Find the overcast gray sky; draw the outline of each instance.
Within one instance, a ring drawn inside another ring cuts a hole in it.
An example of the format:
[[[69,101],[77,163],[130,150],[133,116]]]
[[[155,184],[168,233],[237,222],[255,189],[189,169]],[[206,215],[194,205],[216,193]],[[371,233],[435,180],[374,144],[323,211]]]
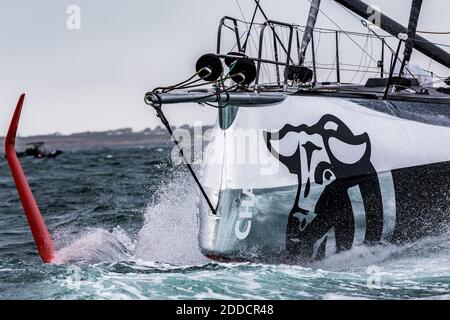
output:
[[[223,15],[242,17],[235,0],[76,0],[0,0],[0,135],[5,135],[19,93],[26,92],[27,97],[19,134],[24,135],[59,132],[66,133],[93,131],[131,127],[135,130],[157,126],[159,122],[152,109],[143,103],[144,93],[156,86],[172,84],[184,79],[193,72],[195,61],[201,54],[214,51],[218,22]],[[262,0],[261,4],[271,19],[305,24],[309,5],[307,0]],[[427,30],[450,31],[450,0],[425,0],[418,29]],[[209,122],[215,119],[215,111],[193,105],[178,107],[169,107],[168,118],[178,125],[198,120]],[[411,0],[369,0],[370,4],[378,5],[383,11],[402,23],[407,24]],[[360,22],[331,0],[323,0],[322,9],[331,16],[345,29],[362,31]],[[67,12],[68,5],[78,5],[81,10],[81,30],[70,30],[66,28]],[[253,0],[238,0],[247,19],[250,20],[254,4]],[[429,37],[432,41],[450,44],[449,35]],[[324,16],[319,16],[318,26],[333,27]],[[442,68],[437,68],[441,74],[449,71]]]

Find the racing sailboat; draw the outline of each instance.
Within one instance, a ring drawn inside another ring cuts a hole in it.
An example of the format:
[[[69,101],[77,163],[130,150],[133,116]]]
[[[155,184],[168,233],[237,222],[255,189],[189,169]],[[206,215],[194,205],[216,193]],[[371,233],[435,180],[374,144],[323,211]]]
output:
[[[216,52],[202,56],[197,62],[195,74],[189,79],[174,86],[158,88],[144,95],[146,103],[154,107],[158,115],[173,137],[176,144],[182,149],[163,111],[163,106],[185,102],[205,104],[218,109],[218,121],[210,133],[200,172],[195,171],[181,149],[182,155],[199,188],[198,215],[200,248],[207,257],[221,261],[299,262],[315,260],[350,249],[356,245],[372,245],[383,241],[401,243],[436,234],[447,228],[450,220],[450,79],[415,67],[411,60],[414,49],[445,67],[450,69],[450,54],[419,35],[417,25],[422,5],[422,0],[413,0],[409,24],[407,28],[359,0],[334,0],[346,9],[360,16],[366,33],[316,28],[316,19],[321,11],[320,0],[312,0],[308,20],[305,26],[269,20],[258,0],[251,22],[226,16],[220,21]],[[231,50],[224,51],[226,31],[234,41]],[[331,63],[322,62],[324,49],[332,59]],[[263,14],[264,22],[256,22],[256,12]],[[373,15],[379,17],[377,22],[369,20]],[[328,50],[323,46],[328,38]],[[355,39],[364,39],[364,45]]]
[[[220,20],[216,52],[204,55],[197,60],[194,76],[175,85],[157,88],[145,94],[145,102],[153,107],[180,150],[180,154],[198,187],[199,247],[205,256],[218,261],[252,261],[278,263],[303,263],[348,250],[357,245],[372,245],[382,242],[403,243],[438,234],[449,227],[450,218],[450,78],[415,66],[411,61],[415,50],[450,70],[450,53],[420,36],[417,27],[423,0],[413,0],[408,28],[359,0],[334,0],[345,8],[362,17],[361,22],[367,33],[342,30],[335,22],[336,30],[315,27],[319,13],[332,20],[320,7],[320,0],[308,0],[311,4],[306,26],[269,20],[258,0],[251,22],[226,16]],[[163,106],[179,103],[198,103],[217,108],[218,121],[209,133],[200,173],[194,169],[163,111]],[[20,164],[16,150],[16,135],[25,95],[18,102],[5,141],[5,153],[38,250],[44,262],[51,263],[56,259],[55,247]],[[262,22],[255,21],[258,12],[264,17]]]

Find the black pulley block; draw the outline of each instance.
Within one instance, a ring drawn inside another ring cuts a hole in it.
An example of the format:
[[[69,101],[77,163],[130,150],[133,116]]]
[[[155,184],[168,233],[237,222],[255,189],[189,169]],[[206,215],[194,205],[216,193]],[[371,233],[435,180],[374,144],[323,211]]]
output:
[[[215,81],[219,79],[222,75],[224,70],[221,60],[216,55],[212,54],[205,54],[199,58],[196,64],[196,70],[200,78],[206,81]]]
[[[233,69],[231,70],[230,75],[231,79],[235,82],[242,85],[248,85],[252,83],[256,78],[257,70],[256,72],[256,67],[253,61],[249,59],[245,58],[239,58],[234,65]]]

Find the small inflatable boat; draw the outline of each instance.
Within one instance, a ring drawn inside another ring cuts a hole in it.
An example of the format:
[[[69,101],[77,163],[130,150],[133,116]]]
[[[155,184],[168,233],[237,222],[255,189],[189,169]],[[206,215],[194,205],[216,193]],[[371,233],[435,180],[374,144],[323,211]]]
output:
[[[44,147],[45,143],[43,142],[31,142],[26,145],[26,147],[25,151],[17,153],[18,157],[25,157],[46,158],[55,158],[63,153],[63,151],[61,150],[56,149],[51,151],[49,151]]]

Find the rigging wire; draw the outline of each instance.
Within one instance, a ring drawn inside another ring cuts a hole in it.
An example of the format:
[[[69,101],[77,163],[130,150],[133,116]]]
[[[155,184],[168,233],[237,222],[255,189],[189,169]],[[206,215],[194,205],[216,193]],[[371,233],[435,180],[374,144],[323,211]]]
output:
[[[373,33],[377,38],[382,39],[382,37],[376,33],[373,29],[371,29],[369,25],[365,20],[361,20],[361,22],[368,30],[369,31]],[[398,62],[402,62],[401,58],[397,56],[396,52],[393,50],[387,42],[385,42],[385,44],[390,51],[391,51],[392,57],[396,56]],[[409,66],[405,66],[406,71],[415,79],[417,79],[417,77],[412,73],[408,67]]]
[[[277,33],[276,33],[273,25],[269,23],[268,25],[272,30],[273,31],[276,38],[280,44],[285,53],[288,54],[288,51],[280,39]],[[268,16],[267,16],[262,7],[260,4],[260,1],[254,0],[258,9],[259,9],[264,18],[264,19],[269,20]],[[293,59],[290,56],[289,58],[292,63],[294,63]]]
[[[243,11],[240,5],[239,0],[235,0],[238,7],[240,11],[240,12],[245,24],[247,25],[249,24],[246,19]]]
[[[450,35],[450,32],[433,31],[432,31],[415,31],[418,33],[426,34],[441,35]]]
[[[332,19],[321,9],[319,7],[319,11],[331,22],[343,33],[356,45],[365,53],[366,53],[373,62],[378,63],[378,61],[377,61],[366,52],[352,37],[348,34]],[[311,0],[307,0],[310,2],[311,4]],[[387,74],[387,72],[384,73]]]
[[[239,40],[242,40],[245,35],[246,35],[247,31],[245,31],[239,36]],[[250,31],[254,31],[260,28],[261,28],[261,26],[257,26],[250,29]],[[229,51],[231,52],[232,51],[236,48],[238,43],[236,42],[233,46]],[[235,31],[235,29],[230,27],[229,27],[234,33]]]
[[[252,18],[250,25],[250,27],[248,29],[247,36],[245,40],[244,44],[242,48],[243,53],[245,53],[248,40],[250,36],[250,31],[252,28],[253,24],[255,20],[256,14],[258,10],[258,7],[260,0],[256,0],[257,5],[255,7]]]
[[[364,59],[365,69],[361,76],[359,84],[363,83],[364,79],[369,72],[370,66],[370,62],[367,61],[367,55]],[[373,56],[373,52],[374,48],[373,43],[373,38],[369,37],[366,37],[367,40],[371,42],[367,44],[370,45],[370,53],[372,57]]]
[[[239,20],[247,26],[250,23],[248,23],[239,1],[240,0],[235,0],[238,7],[243,20]],[[247,29],[249,33],[249,36],[255,48],[255,51],[258,52],[258,47],[252,33],[251,32],[251,27]],[[256,4],[256,6],[253,18],[256,16],[256,13],[259,8],[265,17],[266,18],[267,18],[261,8],[260,3],[261,0],[255,0]],[[263,24],[257,23],[254,22],[254,19],[252,19],[252,24],[259,25],[259,27],[263,27]],[[263,63],[263,68],[269,78],[269,72],[267,68],[268,67],[264,68],[264,64]],[[246,42],[247,44],[247,39]],[[250,49],[251,51],[251,46]]]
[[[195,172],[192,165],[189,162],[184,153],[184,150],[181,145],[179,140],[175,137],[173,131],[167,118],[162,110],[161,98],[159,97],[158,93],[167,93],[168,91],[163,90],[169,88],[172,90],[175,88],[182,88],[181,84],[185,84],[198,74],[198,71],[194,76],[176,85],[165,88],[157,88],[153,90],[153,91],[158,98],[159,99],[159,103],[152,105],[156,112],[162,123],[166,128],[178,150],[183,163],[187,168],[193,178],[205,200],[212,214],[217,215],[217,211],[210,199],[199,178]],[[213,94],[199,98],[198,100],[203,99],[214,96],[217,96],[217,101],[219,104],[218,106],[205,102],[204,103],[212,107],[219,108],[224,108],[228,106],[230,98],[229,91],[236,89],[241,83],[237,83],[234,85],[217,91]],[[234,66],[232,65],[228,74],[223,78],[216,82],[219,86],[224,84],[224,82],[228,77]],[[225,105],[221,105],[221,96],[224,92],[227,97]],[[147,105],[149,103],[146,101]]]
[[[336,63],[336,56],[335,56],[333,61],[333,65],[331,69],[330,68],[330,73],[328,75],[326,79],[326,82],[328,82],[335,69]]]
[[[363,53],[365,52],[362,52],[361,55],[357,72],[354,75],[351,81],[349,82],[353,82],[355,78],[356,78],[362,67],[363,61],[363,59],[367,56]],[[364,46],[364,50],[366,50],[368,42],[368,37],[366,37],[366,40]]]
[[[190,81],[194,79],[199,73],[200,72],[196,72],[196,73],[187,79],[181,82],[171,86],[165,87],[158,87],[153,90],[153,92],[159,92],[157,91],[165,92],[169,92],[174,90],[184,85],[192,84],[202,80],[203,79],[197,79],[191,82]]]

